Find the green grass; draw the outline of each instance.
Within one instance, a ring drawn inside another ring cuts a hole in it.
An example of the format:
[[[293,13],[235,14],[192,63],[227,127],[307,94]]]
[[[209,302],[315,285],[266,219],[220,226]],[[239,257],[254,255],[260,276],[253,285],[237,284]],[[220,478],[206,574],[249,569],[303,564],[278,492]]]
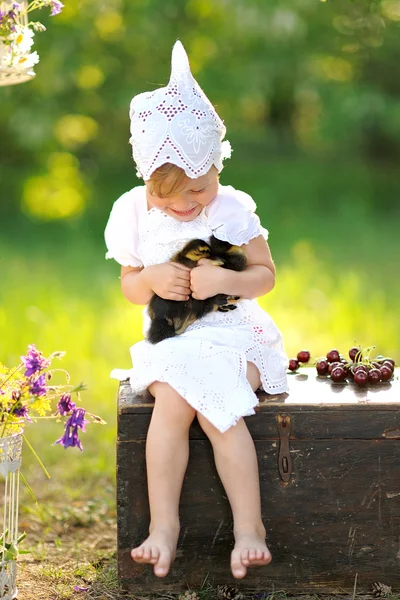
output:
[[[280,160],[260,155],[250,164],[239,160],[223,174],[223,183],[231,183],[252,193],[257,200],[262,221],[271,230],[270,243],[277,267],[277,284],[275,289],[260,302],[276,321],[284,336],[287,353],[293,355],[306,346],[316,358],[334,346],[345,352],[355,342],[365,346],[376,344],[378,352],[400,360],[400,316],[398,309],[400,282],[397,276],[398,232],[397,210],[390,202],[390,193],[398,176],[395,172],[344,162],[335,165],[296,158]],[[27,425],[27,435],[50,470],[58,464],[67,486],[78,477],[82,483],[100,476],[113,482],[116,427],[116,406],[117,382],[108,377],[113,367],[130,367],[129,347],[141,338],[141,307],[134,307],[123,298],[119,284],[119,267],[112,261],[105,261],[102,231],[92,230],[89,223],[63,227],[26,222],[21,232],[11,226],[0,241],[1,278],[0,297],[0,360],[10,366],[18,363],[28,344],[33,343],[46,354],[56,350],[65,350],[67,354],[60,365],[70,372],[73,382],[84,381],[89,391],[82,393],[82,401],[87,409],[102,416],[108,423],[104,426],[91,425],[83,436],[84,452],[66,451],[51,443],[61,435],[61,426],[50,423]],[[32,460],[26,453],[24,471],[30,479]],[[385,210],[375,208],[378,201]]]

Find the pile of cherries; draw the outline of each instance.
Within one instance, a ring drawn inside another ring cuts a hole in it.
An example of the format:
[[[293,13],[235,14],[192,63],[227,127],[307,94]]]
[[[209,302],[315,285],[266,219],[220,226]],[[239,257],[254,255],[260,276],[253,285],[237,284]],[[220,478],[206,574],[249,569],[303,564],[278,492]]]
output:
[[[319,358],[315,364],[318,375],[330,377],[333,382],[341,383],[347,380],[354,380],[355,383],[361,386],[390,381],[393,377],[395,362],[392,358],[386,357],[379,355],[372,359],[370,357],[371,352],[376,346],[372,346],[367,348],[353,347],[349,350],[349,361],[337,349],[333,349],[328,352],[325,357]],[[307,350],[302,350],[297,354],[297,358],[290,359],[288,369],[293,372],[297,371],[300,365],[308,363],[310,359],[310,352]]]

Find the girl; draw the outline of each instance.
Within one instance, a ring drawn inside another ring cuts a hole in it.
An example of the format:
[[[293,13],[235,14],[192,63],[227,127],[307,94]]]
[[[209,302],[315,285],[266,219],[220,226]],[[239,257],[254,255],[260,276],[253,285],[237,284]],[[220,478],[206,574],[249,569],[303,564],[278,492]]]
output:
[[[219,293],[241,296],[237,309],[229,312],[214,312],[195,322],[182,334],[153,345],[143,340],[130,348],[134,368],[129,371],[114,370],[112,376],[122,380],[128,378],[135,394],[148,389],[156,399],[146,443],[146,458],[151,519],[148,538],[131,552],[134,561],[153,564],[155,576],[165,577],[174,559],[179,532],[179,497],[188,459],[188,431],[195,416],[212,444],[217,468],[233,512],[235,545],[231,555],[231,568],[234,578],[245,577],[248,566],[269,564],[271,555],[265,542],[266,534],[261,514],[257,459],[253,442],[243,418],[254,413],[257,398],[254,392],[260,387],[269,393],[287,392],[286,369],[287,361],[280,332],[268,314],[259,307],[254,299],[267,293],[274,287],[275,269],[266,240],[268,232],[262,228],[252,199],[246,193],[219,184],[218,175],[229,149],[229,142],[222,142],[226,129],[213,107],[192,76],[184,48],[178,41],[173,48],[171,77],[167,87],[133,97],[130,110],[133,156],[145,185],[125,193],[115,202],[106,228],[107,258],[114,258],[122,265],[121,278],[123,295],[133,304],[147,305],[153,294],[180,302],[189,298],[204,299]],[[212,234],[220,239],[245,248],[248,264],[244,272],[235,272],[215,266],[204,258],[194,270],[168,260],[194,237],[208,240]],[[145,310],[145,333],[149,323]]]

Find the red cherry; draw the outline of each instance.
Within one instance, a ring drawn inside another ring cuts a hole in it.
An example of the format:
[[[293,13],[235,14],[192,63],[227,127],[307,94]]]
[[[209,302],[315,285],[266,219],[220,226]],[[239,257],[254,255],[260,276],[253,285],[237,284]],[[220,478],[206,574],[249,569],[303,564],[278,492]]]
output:
[[[379,383],[381,380],[381,373],[379,369],[375,368],[374,368],[370,370],[368,374],[368,381],[372,383]]]
[[[356,347],[352,347],[349,351],[349,356],[352,361],[354,361],[356,356],[360,351],[360,348]]]
[[[390,380],[393,374],[392,370],[387,366],[384,366],[384,365],[380,367],[380,371],[382,379],[382,381],[386,381]]]
[[[310,359],[310,352],[307,350],[301,350],[297,355],[297,360],[302,363],[307,363]]]
[[[395,361],[392,359],[388,357],[389,358],[386,358],[384,362],[390,362],[392,365],[393,371],[395,366]]]
[[[317,368],[318,375],[324,375],[328,374],[329,365],[328,361],[324,359],[319,359],[316,365],[316,370]]]
[[[354,369],[353,371],[355,375],[358,371],[364,371],[367,375],[369,370],[368,367],[365,365],[357,365]]]
[[[289,370],[294,371],[296,371],[299,367],[299,361],[295,358],[293,358],[289,360],[289,367],[288,365]]]
[[[358,370],[358,371],[354,373],[354,382],[361,386],[366,385],[368,381],[368,373],[363,370]]]
[[[340,362],[336,361],[336,362],[329,363],[328,367],[328,371],[330,375],[332,371],[332,370],[337,367],[342,366]]]
[[[345,380],[346,378],[346,373],[345,369],[341,366],[338,366],[333,368],[330,374],[331,378],[334,382],[341,382]]]
[[[340,355],[337,349],[332,349],[332,350],[328,352],[326,356],[329,362],[331,363],[340,361]]]
[[[394,367],[392,363],[392,361],[386,360],[385,360],[381,366],[386,366],[391,369],[391,370],[393,374],[394,368]]]

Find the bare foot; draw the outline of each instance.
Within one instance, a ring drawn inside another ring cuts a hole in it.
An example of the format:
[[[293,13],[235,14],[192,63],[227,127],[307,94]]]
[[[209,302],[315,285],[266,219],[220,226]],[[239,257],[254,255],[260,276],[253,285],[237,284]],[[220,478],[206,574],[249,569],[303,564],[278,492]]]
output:
[[[261,535],[255,532],[243,532],[235,534],[235,546],[231,554],[231,567],[232,573],[235,578],[240,579],[246,576],[248,567],[257,565],[261,566],[270,563],[272,559],[270,552],[265,542],[265,535]]]
[[[159,577],[164,577],[168,574],[171,564],[175,558],[177,544],[179,533],[175,528],[169,529],[154,529],[146,540],[139,546],[131,551],[131,555],[134,560],[139,563],[154,564],[154,574]]]

